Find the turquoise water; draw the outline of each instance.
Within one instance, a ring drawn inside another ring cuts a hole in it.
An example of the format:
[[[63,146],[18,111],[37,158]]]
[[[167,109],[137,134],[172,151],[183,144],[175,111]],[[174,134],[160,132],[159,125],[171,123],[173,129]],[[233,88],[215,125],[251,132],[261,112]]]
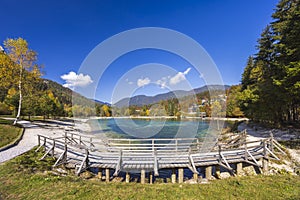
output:
[[[191,138],[204,136],[207,132],[209,125],[209,121],[199,120],[162,120],[154,119],[150,120],[146,119],[100,119],[92,121],[92,129],[95,134],[105,134],[110,137],[133,138]]]

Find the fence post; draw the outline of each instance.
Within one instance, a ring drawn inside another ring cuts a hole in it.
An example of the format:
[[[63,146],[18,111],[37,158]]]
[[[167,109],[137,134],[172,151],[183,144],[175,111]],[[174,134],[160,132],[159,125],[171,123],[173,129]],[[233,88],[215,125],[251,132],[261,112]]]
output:
[[[65,130],[65,145],[67,142],[67,132]]]
[[[94,146],[92,142],[92,137],[90,137],[90,147]]]
[[[268,159],[266,146],[266,142],[264,139],[263,143],[263,147],[264,147],[263,151],[264,157],[262,159],[262,163],[263,173],[266,174],[268,173]]]
[[[127,183],[131,182],[130,181],[130,176],[129,172],[126,172],[125,181]]]
[[[52,157],[54,157],[55,148],[56,142],[55,144],[55,139],[53,139],[53,146],[52,153]]]
[[[178,171],[178,183],[183,183],[184,177],[184,172],[183,168],[179,168]]]
[[[65,140],[64,149],[63,162],[65,163],[67,159],[67,144]]]
[[[268,157],[267,156],[266,143],[265,139],[264,141],[263,139],[263,149],[264,147],[263,152],[264,158]]]
[[[220,164],[222,159],[221,154],[221,145],[219,143],[218,147],[219,161]]]
[[[271,130],[270,133],[270,148],[272,152],[274,152],[273,141],[274,137],[273,139],[273,134]]]
[[[242,174],[243,168],[243,164],[244,163],[240,162],[236,164],[236,173],[238,176]]]
[[[40,135],[38,135],[38,146],[40,146]]]
[[[84,150],[86,150],[86,154],[87,158],[85,162],[87,163],[85,163],[86,165],[87,168],[89,164],[89,152],[87,148]]]
[[[145,184],[145,171],[143,168],[141,171],[141,184]]]
[[[149,174],[149,183],[152,184],[153,184],[153,173],[151,171]]]
[[[247,147],[247,144],[245,140],[244,146],[244,150],[245,152],[244,153],[245,159],[247,162],[248,158]]]
[[[100,180],[101,182],[102,178],[102,168],[98,168],[98,177]]]
[[[105,169],[105,174],[106,182],[109,182],[110,180],[110,169],[108,168]]]
[[[207,166],[205,169],[205,176],[207,180],[210,180],[212,177],[212,167],[211,166]]]
[[[176,183],[176,175],[175,168],[172,169],[171,181],[172,183]]]

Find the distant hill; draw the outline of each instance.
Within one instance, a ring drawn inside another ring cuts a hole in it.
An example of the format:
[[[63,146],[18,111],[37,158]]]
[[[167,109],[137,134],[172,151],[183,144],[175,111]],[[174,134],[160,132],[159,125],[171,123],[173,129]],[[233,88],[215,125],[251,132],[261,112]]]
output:
[[[90,99],[90,100],[100,104],[104,104],[110,106],[111,106],[111,104],[106,102],[101,101],[92,99]]]
[[[60,102],[64,104],[72,105],[72,94],[75,98],[74,104],[84,105],[87,105],[94,106],[95,103],[100,105],[105,104],[109,105],[109,104],[96,100],[89,99],[75,92],[68,88],[64,87],[60,84],[51,80],[45,79],[44,78],[43,82],[40,87],[41,90],[51,90],[55,97],[57,97]]]
[[[178,98],[191,95],[201,93],[209,90],[221,90],[224,86],[225,90],[229,88],[231,87],[227,85],[225,85],[225,86],[217,85],[208,85],[210,86],[205,86],[188,91],[180,90],[178,90],[161,94],[160,94],[153,96],[139,95],[129,98],[129,97],[122,99],[113,105],[120,108],[125,106],[132,105],[141,106],[145,105],[154,104],[162,100],[166,100],[174,98]]]

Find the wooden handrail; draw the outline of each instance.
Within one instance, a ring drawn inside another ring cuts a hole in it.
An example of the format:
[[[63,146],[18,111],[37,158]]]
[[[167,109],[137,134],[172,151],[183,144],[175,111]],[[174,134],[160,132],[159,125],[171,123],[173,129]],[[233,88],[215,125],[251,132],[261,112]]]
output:
[[[245,141],[234,144],[218,144],[214,151],[206,153],[201,153],[201,144],[204,144],[197,138],[180,138],[144,139],[109,139],[107,145],[100,146],[97,138],[85,136],[77,134],[68,133],[61,137],[53,138],[46,136],[38,135],[40,148],[43,145],[47,147],[44,156],[56,154],[57,160],[54,166],[62,164],[72,159],[74,163],[81,161],[78,170],[76,170],[77,174],[96,163],[105,167],[116,169],[116,174],[123,169],[123,166],[129,166],[133,164],[142,165],[139,163],[146,163],[147,166],[153,168],[154,173],[158,176],[158,170],[165,167],[168,163],[172,166],[176,165],[176,160],[179,160],[177,164],[188,166],[194,173],[197,173],[196,167],[209,163],[213,165],[217,164],[229,170],[233,173],[235,171],[231,167],[231,163],[236,162],[246,162],[260,167],[257,160],[261,158],[268,158],[268,156],[274,157],[278,159],[270,147],[278,148],[276,142],[273,138],[268,138],[256,141]],[[242,145],[237,148],[227,149],[238,145]]]

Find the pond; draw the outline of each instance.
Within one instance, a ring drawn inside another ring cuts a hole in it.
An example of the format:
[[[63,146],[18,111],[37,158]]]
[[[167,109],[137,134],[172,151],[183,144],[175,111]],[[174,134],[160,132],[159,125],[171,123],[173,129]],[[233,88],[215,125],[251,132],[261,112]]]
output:
[[[92,132],[95,134],[104,134],[109,137],[116,138],[187,138],[202,137],[206,135],[209,129],[210,125],[210,121],[198,119],[186,119],[182,120],[168,119],[143,119],[121,118],[110,118],[106,119],[98,119],[90,120],[90,124],[92,128]]]

